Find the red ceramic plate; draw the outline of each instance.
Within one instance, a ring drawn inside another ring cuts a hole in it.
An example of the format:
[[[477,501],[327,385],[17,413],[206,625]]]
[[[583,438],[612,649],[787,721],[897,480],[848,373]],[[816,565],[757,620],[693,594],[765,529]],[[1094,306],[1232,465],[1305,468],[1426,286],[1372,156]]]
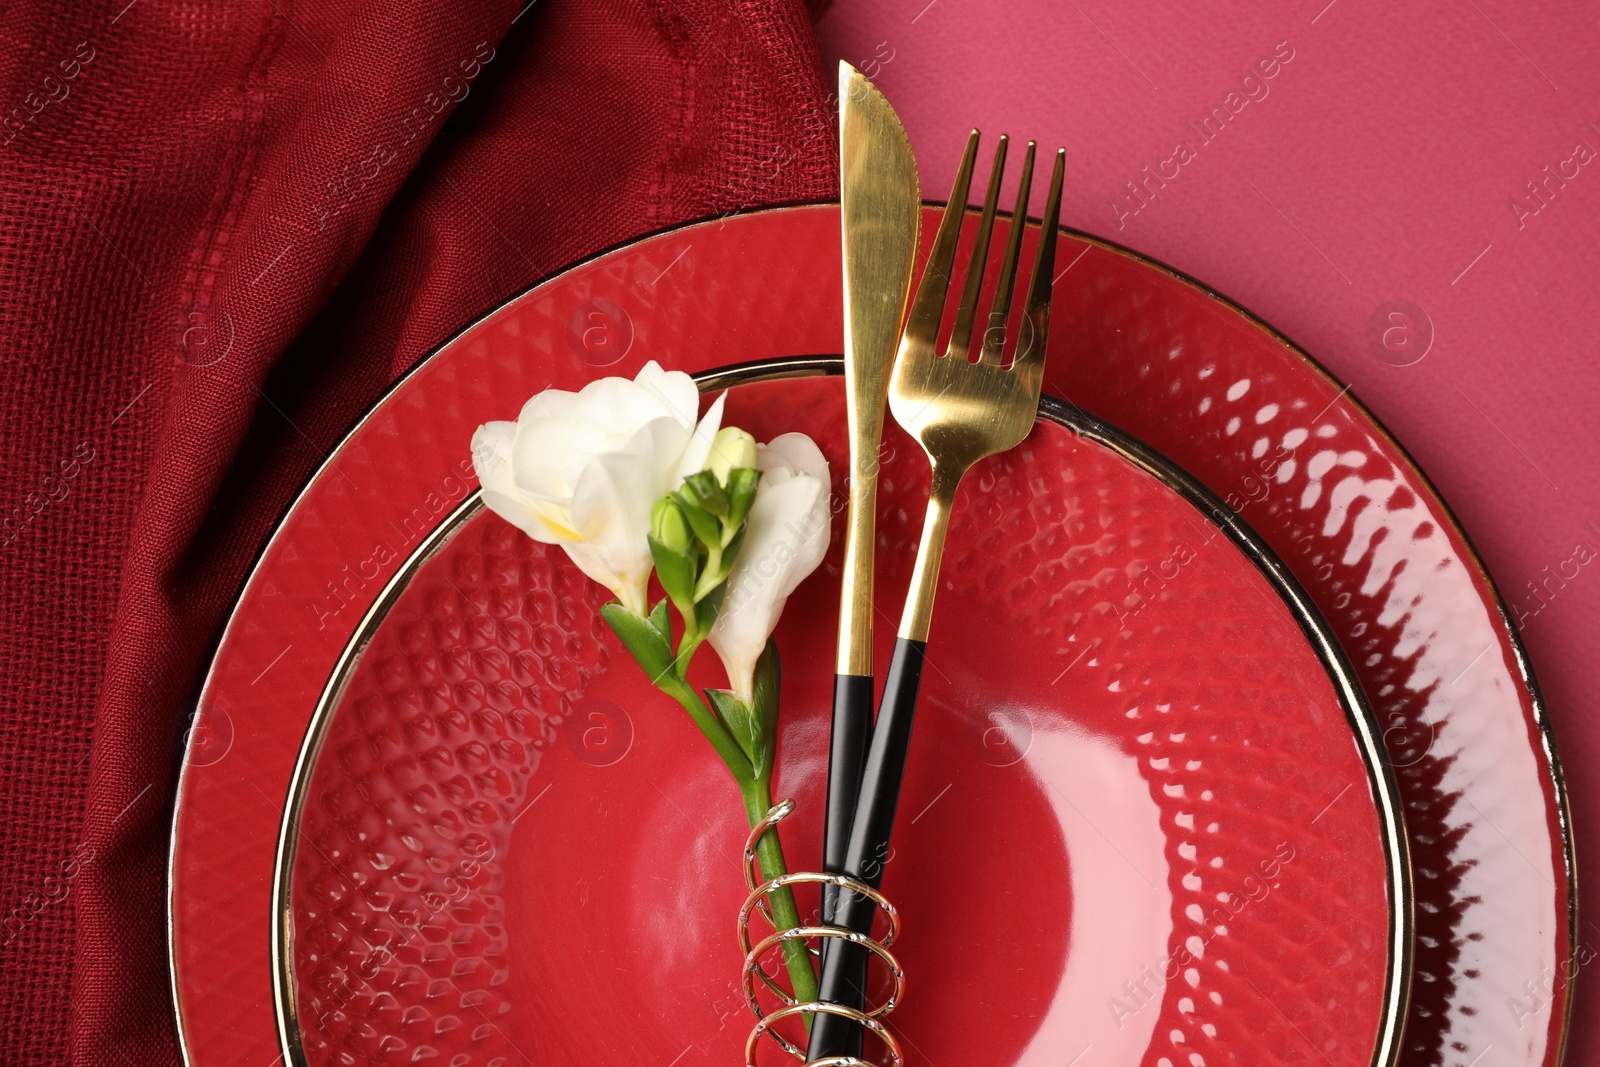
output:
[[[746,1022],[725,990],[710,1000],[694,982],[722,972],[723,934],[694,935],[703,915],[728,921],[714,857],[691,868],[706,880],[705,895],[682,901],[690,871],[640,857],[677,855],[727,834],[713,805],[682,808],[706,813],[700,825],[673,824],[672,797],[700,771],[673,774],[641,797],[616,781],[629,768],[697,757],[668,718],[643,720],[644,699],[597,659],[606,645],[580,627],[592,624],[592,603],[527,547],[495,542],[490,519],[447,522],[471,493],[465,436],[481,420],[504,416],[521,398],[552,383],[570,388],[598,373],[630,372],[647,357],[689,370],[838,347],[837,209],[823,206],[778,210],[665,233],[582,265],[498,310],[430,359],[369,416],[311,483],[272,542],[240,601],[201,701],[174,829],[172,904],[174,982],[187,1055],[195,1063],[269,1062],[277,1054],[270,959],[274,844],[298,753],[320,697],[380,595],[422,542],[448,524],[454,533],[412,576],[370,639],[397,642],[391,662],[471,646],[475,605],[492,617],[500,584],[528,590],[515,610],[543,619],[550,610],[560,632],[537,626],[519,634],[563,672],[541,684],[593,692],[610,704],[528,709],[538,723],[513,737],[506,711],[452,754],[467,785],[446,789],[450,779],[396,778],[373,768],[406,765],[420,742],[400,725],[426,686],[416,678],[379,739],[349,748],[346,760],[310,763],[306,831],[327,792],[316,777],[337,767],[349,778],[411,790],[361,802],[373,810],[433,816],[473,864],[440,875],[507,878],[508,892],[474,896],[482,913],[454,915],[458,900],[423,901],[433,919],[428,959],[393,973],[396,987],[340,1002],[339,983],[370,980],[361,971],[392,960],[351,926],[327,918],[341,899],[347,907],[358,887],[323,884],[297,864],[287,898],[306,955],[292,1000],[325,997],[311,1021],[329,1049],[370,1037],[359,1058],[408,1060],[451,1034],[491,1043],[499,1033],[516,1050],[515,1023],[474,1015],[493,997],[512,1017],[553,1020],[573,1002],[585,1009],[525,1041],[550,1041],[548,1059],[558,1063],[590,1047],[582,1036],[608,1024],[605,1040],[645,1042],[686,1029],[655,1014],[701,1010],[741,1035]],[[1240,311],[1165,270],[1116,249],[1065,233],[1046,388],[1151,441],[1241,508],[1331,621],[1373,703],[1398,771],[1418,874],[1417,986],[1406,1035],[1406,1063],[1464,1062],[1489,1043],[1514,1051],[1513,1063],[1550,1063],[1560,1054],[1568,984],[1558,978],[1570,958],[1570,858],[1552,750],[1541,713],[1497,597],[1438,498],[1398,449],[1341,389],[1285,343]],[[955,1028],[940,1028],[958,1012],[939,998],[963,987],[959,975],[1011,957],[1031,980],[1002,985],[1009,1021],[982,1062],[1027,1062],[1041,1047],[1032,1042],[1063,1024],[1053,1010],[1068,978],[1116,972],[1065,963],[1093,953],[1089,915],[1126,916],[1117,902],[1070,896],[1112,884],[1076,870],[1074,860],[1106,875],[1113,865],[1065,811],[1105,830],[1103,841],[1138,840],[1138,829],[1106,826],[1134,792],[1117,793],[1114,767],[1097,767],[1094,753],[1108,748],[1127,756],[1140,737],[1112,730],[1114,716],[1135,708],[1120,670],[1163,664],[1155,636],[1137,661],[1069,661],[1058,686],[1075,686],[1070,710],[1041,696],[1031,673],[1075,635],[1113,624],[1072,606],[1095,593],[1070,584],[1096,579],[1031,527],[1045,524],[1015,500],[1000,509],[1023,529],[1015,542],[1035,569],[1013,572],[967,563],[978,576],[942,595],[940,623],[953,650],[942,704],[930,689],[922,730],[982,726],[971,761],[919,759],[920,786],[935,805],[903,830],[907,854],[970,860],[940,869],[906,863],[893,891],[914,904],[906,954],[915,975],[939,975],[909,997],[897,1023],[963,1050]],[[1223,875],[1188,867],[1223,860],[1221,870],[1239,873],[1245,861],[1270,862],[1280,840],[1297,858],[1274,869],[1281,886],[1244,914],[1236,936],[1268,988],[1202,971],[1185,994],[1187,973],[1158,990],[1145,972],[1104,993],[1105,1042],[1151,1030],[1122,1060],[1194,1062],[1200,1046],[1246,1050],[1249,1060],[1307,1059],[1307,1040],[1333,1062],[1361,1062],[1380,1042],[1383,994],[1358,985],[1375,979],[1388,990],[1387,912],[1371,791],[1326,674],[1312,676],[1303,637],[1270,647],[1272,663],[1300,664],[1275,692],[1296,694],[1299,717],[1243,703],[1218,737],[1238,742],[1142,756],[1140,780],[1157,810],[1162,844],[1148,848],[1145,885],[1172,894],[1172,910],[1151,968],[1187,946],[1185,894],[1207,893]],[[1308,745],[1300,779],[1266,758],[1282,784],[1269,800],[1251,793],[1251,811],[1232,810],[1226,823],[1255,827],[1249,836],[1203,853],[1207,824],[1184,827],[1165,793],[1201,803],[1244,804],[1252,772],[1244,771],[1225,794],[1209,777],[1250,740],[1257,754]],[[1308,853],[1259,829],[1273,818],[1318,817],[1307,831],[1350,851],[1322,891],[1345,897],[1298,908],[1299,941],[1278,911],[1306,904],[1288,891]],[[787,697],[788,780],[810,815],[796,816],[792,840],[815,836],[804,773],[810,747],[821,752],[813,675],[798,648]],[[1150,592],[1140,617],[1187,605],[1172,626],[1203,620],[1214,605],[1186,600],[1185,571],[1241,564],[1242,556],[1196,549],[1196,563]],[[472,835],[471,806],[522,802],[504,851]],[[375,670],[380,645],[356,660],[344,697],[365,693],[374,712],[385,678]],[[575,795],[588,774],[593,805],[566,808],[554,785],[530,793],[507,768],[517,766],[519,744],[527,781],[544,772]],[[1094,450],[1081,441],[1052,442],[1043,429],[1030,446],[1047,452],[1041,469],[1068,470]],[[1153,520],[1140,552],[1176,535],[1170,490],[1147,501]],[[394,1011],[395,1024],[431,1027],[436,1040],[386,1048],[376,1025]],[[1029,500],[1063,507],[1072,487],[1034,488],[1018,471],[994,476]],[[748,419],[780,428],[824,410],[825,397],[793,405],[780,419],[753,402]],[[1040,766],[1104,775],[1093,801],[1056,782]],[[966,615],[965,629],[955,603],[1014,604],[1020,630],[994,635],[1004,610]],[[1153,919],[1102,932],[1119,951],[1164,928]],[[1033,737],[1008,777],[981,758],[997,736],[1005,753]],[[957,918],[972,922],[990,950],[974,956],[952,947]],[[1200,931],[1202,960],[1231,964],[1235,942]],[[1507,1012],[1522,980],[1556,987],[1522,1013]],[[360,817],[335,805],[320,828],[332,843]],[[441,658],[451,671],[492,678],[504,663]],[[1076,1055],[1070,1037],[1096,1025],[1093,1017],[1073,1018],[1052,1057]],[[1308,988],[1287,981],[1307,960],[1331,963]],[[1321,952],[1334,931],[1355,936],[1346,959]],[[444,999],[396,1007],[407,982]],[[962,693],[1010,694],[999,708],[961,703]],[[980,626],[989,663],[959,654]],[[354,852],[325,857],[326,867],[355,877]],[[610,959],[621,977],[602,988],[593,962]],[[450,957],[446,986],[421,965]],[[330,740],[359,714],[327,716]],[[1088,515],[1132,500],[1087,498]],[[1315,710],[1325,732],[1294,734]],[[554,945],[581,954],[562,960],[539,954]],[[786,647],[802,645],[792,607]],[[1283,600],[1258,597],[1260,621]],[[1310,805],[1314,785],[1333,787],[1323,803]],[[1206,647],[1205,663],[1221,663],[1225,646]],[[1241,575],[1237,589],[1263,581],[1260,570]],[[941,800],[931,779],[943,773],[950,790]],[[991,818],[997,807],[1017,812],[1010,824]],[[619,959],[654,961],[644,974]],[[1242,1045],[1241,1031],[1273,1035]],[[1091,464],[1101,476],[1128,465]],[[918,943],[912,929],[941,932]],[[1241,616],[1213,613],[1216,627]]]
[[[915,990],[891,1021],[912,1062],[1030,1063],[1092,1048],[1096,1063],[1299,1062],[1314,1050],[1340,1067],[1393,1063],[1409,974],[1410,908],[1398,797],[1381,757],[1380,732],[1332,638],[1258,541],[1170,465],[1077,414],[1047,403],[1052,415],[1017,452],[977,467],[954,516],[904,807],[883,885],[908,925],[898,953]],[[425,538],[367,616],[321,699],[289,798],[278,869],[280,1005],[289,1061],[317,1066],[380,1062],[737,1063],[751,1023],[728,1011],[742,958],[730,931],[744,894],[737,857],[746,835],[738,793],[703,739],[646,680],[596,621],[602,596],[556,551],[535,544],[470,500]],[[843,522],[823,573],[791,600],[779,637],[785,660],[785,714],[777,788],[807,814],[786,825],[792,862],[818,862]],[[765,439],[799,429],[821,443],[834,471],[847,469],[842,379],[791,379],[814,361],[779,361],[711,379],[731,389],[726,418]],[[880,474],[882,610],[892,619],[908,585],[928,467],[909,438],[892,433]],[[421,437],[407,450],[449,454],[455,441]],[[887,662],[893,627],[882,625],[880,659]]]

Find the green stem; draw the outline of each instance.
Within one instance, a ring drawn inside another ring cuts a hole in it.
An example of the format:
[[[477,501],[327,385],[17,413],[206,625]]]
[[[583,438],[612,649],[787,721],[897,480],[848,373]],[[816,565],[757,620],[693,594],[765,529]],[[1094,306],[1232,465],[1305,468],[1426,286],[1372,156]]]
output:
[[[705,639],[709,631],[703,631],[697,626],[687,628],[681,640],[675,656],[673,668],[679,678],[684,679],[693,656]]]
[[[726,578],[726,573],[722,569],[723,546],[715,544],[708,547],[708,557],[701,569],[694,593],[696,604],[701,600]]]
[[[749,760],[727,729],[688,683],[671,671],[656,680],[657,687],[679,702],[684,708],[743,788],[745,783],[754,781],[754,770]]]
[[[817,979],[804,941],[788,941],[783,946],[784,957],[790,975],[793,992],[799,1003],[816,1001],[818,993]],[[761,880],[767,881],[788,873],[778,832],[774,829],[768,831],[757,844]],[[768,898],[773,920],[778,930],[794,929],[802,924],[791,890],[786,886],[772,892]],[[756,782],[740,782],[751,827],[764,818],[771,807],[769,779]]]
[[[755,779],[752,764],[727,729],[689,684],[673,671],[669,671],[655,682],[659,688],[680,703],[728,767],[740,789],[745,804],[749,825],[753,827],[764,818],[771,807],[770,778]],[[817,979],[804,941],[791,941],[784,944],[783,951],[794,995],[802,1003],[816,1001],[818,993]],[[756,844],[763,881],[789,873],[776,830],[770,830]],[[778,930],[794,929],[802,924],[791,889],[783,886],[768,896],[772,917]]]

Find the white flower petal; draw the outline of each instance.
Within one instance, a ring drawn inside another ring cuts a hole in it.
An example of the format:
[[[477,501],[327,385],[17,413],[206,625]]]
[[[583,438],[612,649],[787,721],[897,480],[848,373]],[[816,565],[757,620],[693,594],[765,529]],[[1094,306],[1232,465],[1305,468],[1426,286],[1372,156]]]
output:
[[[794,471],[827,481],[829,474],[829,469],[825,456],[813,440],[804,433],[792,432],[778,436],[765,446],[771,452],[784,459]]]
[[[612,561],[594,544],[578,541],[562,545],[569,558],[585,575],[613,592],[625,607],[640,614],[646,614],[648,571],[643,582],[638,582],[613,570]]]
[[[661,416],[638,429],[619,451],[647,459],[658,473],[660,488],[656,494],[658,498],[669,491],[670,471],[675,467],[677,458],[683,454],[691,436],[690,430],[671,418]]]
[[[640,427],[657,418],[669,417],[686,427],[692,426],[698,407],[698,394],[691,377],[683,372],[665,372],[652,361],[644,367],[634,381],[619,377],[602,378],[590,383],[574,396],[571,406],[562,411],[561,415],[606,427],[625,440]]]
[[[517,421],[521,423],[543,418],[563,416],[568,414],[577,397],[575,392],[551,388],[543,391],[529,399],[522,408]]]
[[[575,486],[571,504],[572,526],[582,538],[584,550],[592,553],[598,564],[615,576],[619,584],[610,586],[627,607],[641,613],[645,610],[646,590],[653,563],[648,544],[652,509],[662,494],[660,473],[656,458],[618,452],[593,457]]]
[[[831,488],[826,462],[809,438],[799,434],[783,436],[801,439],[758,449],[758,462],[767,461],[762,482],[751,510],[739,555],[729,576],[721,610],[708,639],[722,659],[734,692],[747,700],[752,692],[754,666],[776,625],[788,597],[825,557],[831,532],[830,494]],[[799,473],[789,456],[817,473]],[[767,479],[776,473],[780,480],[771,485]]]
[[[513,496],[485,489],[482,496],[485,506],[536,541],[543,543],[563,543],[576,540],[575,534],[547,521],[538,509],[529,505],[527,498],[520,496]]]
[[[660,404],[687,427],[694,425],[699,408],[699,391],[691,376],[683,371],[664,371],[653,359],[639,371],[634,380],[635,384],[655,396]]]
[[[705,469],[714,439],[721,426],[726,396],[725,390],[710,406],[705,416],[701,419],[687,443],[681,458],[669,475],[667,491],[675,491],[687,476]]]
[[[756,581],[775,598],[786,598],[820,563],[826,552],[830,530],[830,517],[824,484],[809,475],[799,475],[780,485],[760,489],[750,514],[739,564],[748,563],[747,572],[751,593],[757,592]]]
[[[757,466],[763,473],[763,485],[777,485],[800,473],[827,480],[828,467],[824,456],[811,438],[802,433],[795,432],[781,435],[765,445],[758,446]]]
[[[566,416],[605,428],[625,439],[643,425],[656,418],[673,417],[682,424],[685,420],[670,409],[658,394],[624,379],[610,378],[591,383],[582,390]]]
[[[568,416],[559,416],[519,423],[512,456],[512,464],[518,487],[527,493],[551,499],[564,500],[568,497],[590,456],[618,450],[626,443],[628,437],[619,435],[613,428]]]
[[[517,425],[509,422],[492,422],[482,426],[475,432],[471,446],[473,464],[483,490],[483,500],[487,507],[537,541],[551,543],[574,539],[575,535],[564,529],[561,513],[552,514],[548,505],[529,497],[516,485],[512,460]]]
[[[512,454],[517,425],[511,422],[497,421],[481,425],[473,434],[470,450],[475,471],[483,488],[507,492],[514,491],[515,485],[512,470]]]

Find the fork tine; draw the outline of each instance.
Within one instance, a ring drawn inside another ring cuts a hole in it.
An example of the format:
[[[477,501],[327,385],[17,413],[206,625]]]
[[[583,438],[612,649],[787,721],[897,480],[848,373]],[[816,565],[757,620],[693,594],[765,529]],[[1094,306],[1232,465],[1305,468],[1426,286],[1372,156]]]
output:
[[[1028,205],[1035,157],[1036,143],[1030,140],[1027,145],[1017,198],[1012,214],[1011,227],[994,298],[988,317],[988,326],[984,334],[979,362],[1000,366],[1017,270],[1020,257],[1021,240],[1026,227]]]
[[[1003,175],[1009,139],[1002,133],[997,144],[984,205],[950,339],[945,355],[963,359],[969,358],[972,331],[983,280],[1000,185]]]
[[[957,176],[925,268],[913,300],[902,343],[920,344],[928,351],[932,351],[938,333],[964,214],[979,141],[979,130],[973,129],[969,135]]]
[[[1060,209],[1064,174],[1065,152],[1064,148],[1058,150],[1046,203],[1024,317],[1023,331],[1012,368],[1035,374],[1041,369],[1044,361],[1054,274],[1055,252],[1060,222]]]

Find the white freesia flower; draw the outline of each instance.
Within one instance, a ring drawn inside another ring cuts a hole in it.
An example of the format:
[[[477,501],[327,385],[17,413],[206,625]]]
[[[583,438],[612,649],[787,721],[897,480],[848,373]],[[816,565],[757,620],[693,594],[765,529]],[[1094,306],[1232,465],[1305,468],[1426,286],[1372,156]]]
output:
[[[756,465],[763,475],[749,516],[742,546],[729,576],[722,606],[708,638],[722,660],[733,692],[747,703],[752,699],[754,670],[790,594],[821,563],[829,544],[831,525],[830,498],[831,483],[827,462],[814,442],[803,433],[788,433],[757,449]]]
[[[647,538],[655,502],[679,487],[685,476],[703,469],[722,418],[723,398],[719,397],[696,426],[699,392],[688,373],[665,371],[651,360],[632,381],[617,376],[595,380],[578,392],[548,389],[527,401],[516,422],[490,422],[480,427],[473,436],[472,455],[487,507],[540,543],[559,544],[585,574],[607,587],[631,610],[644,615],[652,560]]]

